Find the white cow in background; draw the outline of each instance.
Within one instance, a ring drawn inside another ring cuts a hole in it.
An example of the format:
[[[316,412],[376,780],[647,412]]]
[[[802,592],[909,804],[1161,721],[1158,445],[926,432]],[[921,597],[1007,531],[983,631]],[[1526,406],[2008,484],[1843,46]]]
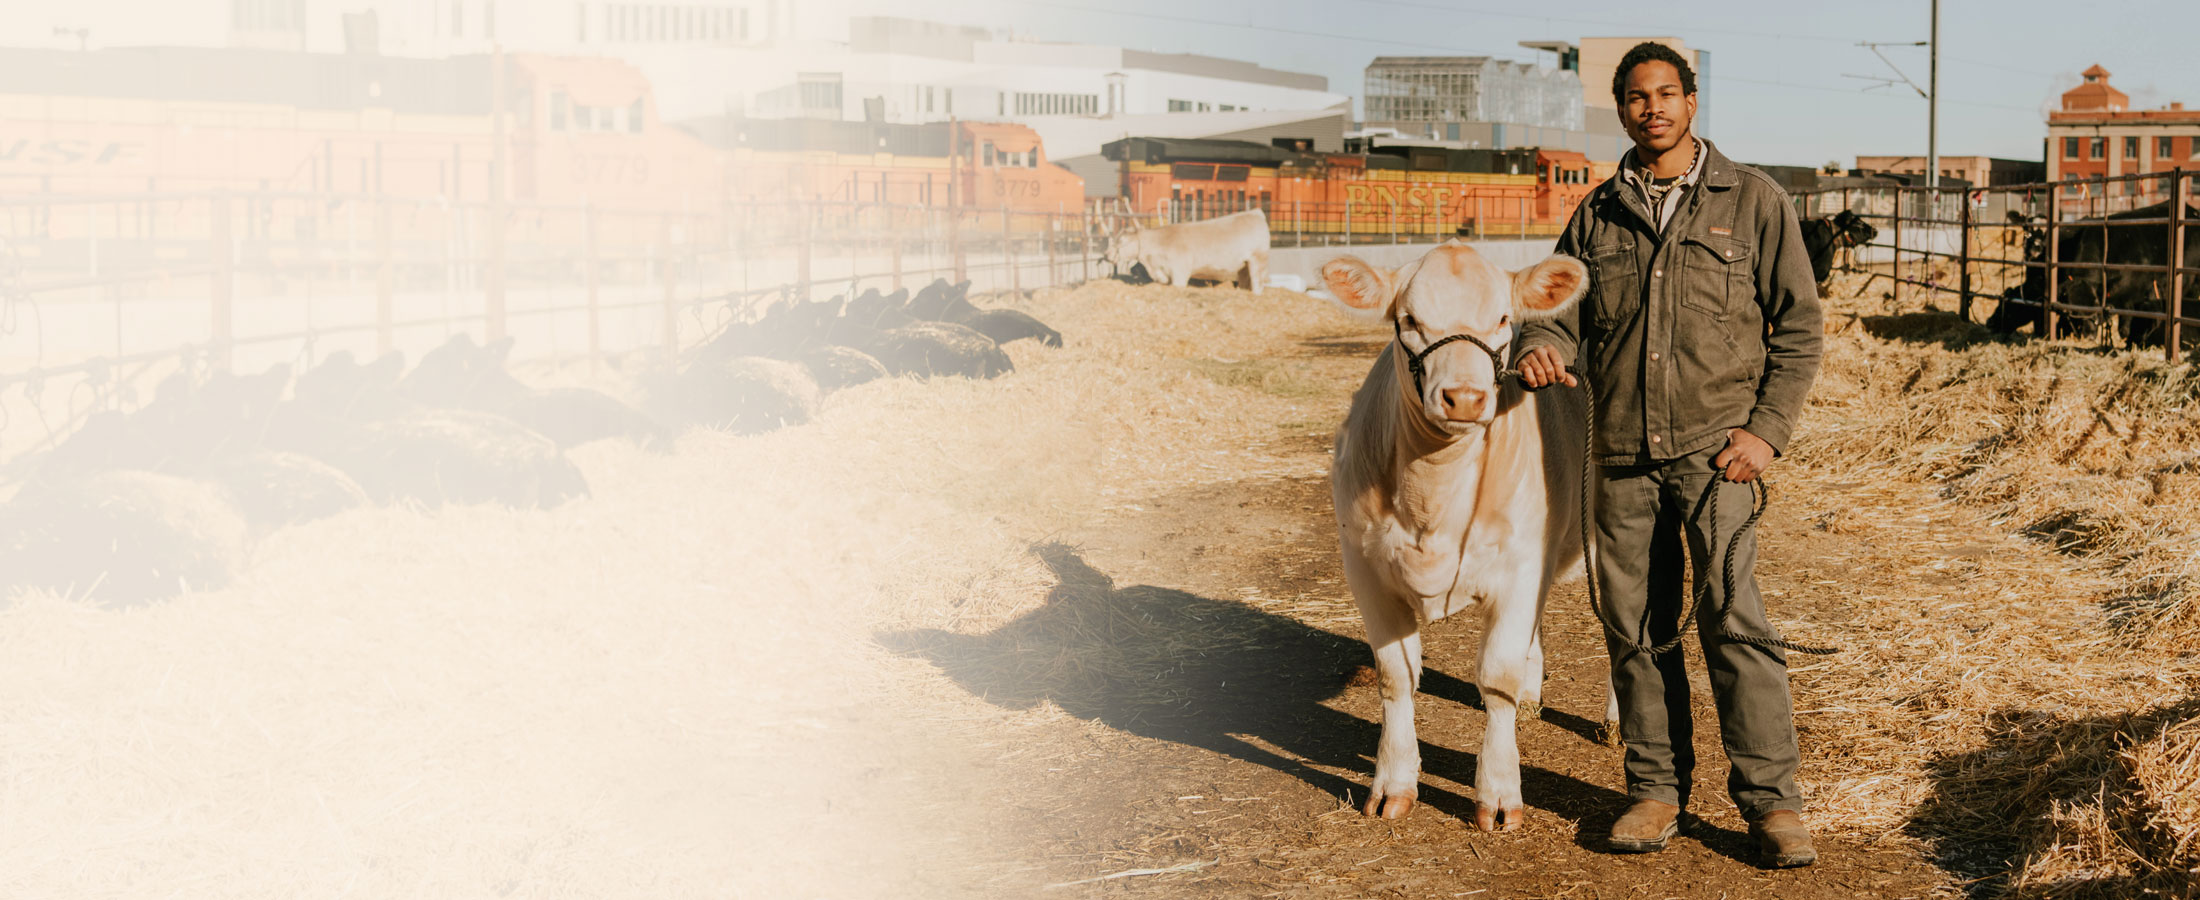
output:
[[[1539,715],[1543,667],[1539,621],[1544,598],[1553,582],[1580,569],[1585,397],[1573,388],[1530,394],[1497,373],[1522,320],[1555,315],[1580,299],[1587,285],[1587,268],[1572,257],[1556,256],[1509,274],[1459,242],[1451,242],[1392,272],[1347,255],[1322,266],[1324,286],[1356,317],[1394,326],[1397,337],[1376,360],[1336,437],[1331,481],[1345,574],[1363,618],[1379,676],[1383,718],[1375,774],[1364,813],[1400,817],[1415,803],[1420,764],[1412,701],[1423,667],[1418,623],[1479,608],[1483,635],[1475,676],[1488,715],[1476,776],[1477,825],[1484,830],[1516,828],[1523,816],[1515,717]],[[1616,718],[1608,693],[1606,721]]]
[[[1125,228],[1110,239],[1104,258],[1125,273],[1134,265],[1143,265],[1150,278],[1162,284],[1183,285],[1193,278],[1233,282],[1245,289],[1257,292],[1266,284],[1270,235],[1265,213],[1256,208],[1208,220],[1148,228],[1139,226],[1134,218],[1127,221]]]

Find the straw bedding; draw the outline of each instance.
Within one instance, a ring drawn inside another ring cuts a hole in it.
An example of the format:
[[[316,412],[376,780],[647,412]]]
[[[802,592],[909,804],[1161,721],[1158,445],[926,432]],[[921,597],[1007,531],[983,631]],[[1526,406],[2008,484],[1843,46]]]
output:
[[[1371,358],[1373,345],[1322,343],[1351,329],[1324,304],[1287,292],[1131,288],[1106,281],[1017,301],[1070,336],[1067,347],[1012,346],[1016,374],[996,381],[882,379],[830,395],[809,424],[751,436],[692,432],[669,454],[603,443],[575,450],[594,496],[550,511],[359,509],[277,533],[259,544],[241,583],[141,609],[110,611],[34,594],[0,612],[1,759],[15,828],[0,834],[0,894],[93,894],[515,896],[924,896],[1023,895],[1050,876],[989,811],[1034,802],[1001,778],[1008,761],[1035,755],[1069,766],[1089,749],[1027,742],[1065,727],[1062,704],[1125,697],[1153,667],[1269,638],[1202,630],[1201,609],[1068,578],[1049,537],[1153,498],[1322,475],[1304,451],[1324,439],[1354,381],[1275,350]],[[1916,847],[1979,893],[2039,897],[2191,895],[2200,856],[2200,621],[2191,548],[2200,522],[2200,383],[2190,368],[2073,347],[1997,341],[1950,317],[1877,299],[1835,302],[1828,367],[1779,481],[1776,557],[1849,634],[1797,620],[1790,637],[1851,647],[1824,661],[1797,660],[1796,691],[1814,825],[1846,835]],[[923,658],[896,654],[895,639],[969,642],[1017,621],[1021,630],[967,658],[1037,685],[1030,705],[1007,709],[970,695]],[[1267,598],[1265,610],[1349,635],[1355,626],[1342,604]],[[93,849],[101,866],[64,863]]]

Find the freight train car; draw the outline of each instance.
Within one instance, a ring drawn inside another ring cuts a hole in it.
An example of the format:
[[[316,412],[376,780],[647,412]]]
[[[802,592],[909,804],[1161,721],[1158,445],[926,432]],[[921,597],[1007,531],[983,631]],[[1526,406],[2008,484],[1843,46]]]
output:
[[[658,119],[650,86],[639,71],[619,60],[514,54],[430,59],[201,48],[128,48],[82,52],[0,49],[0,233],[15,255],[51,267],[93,271],[205,260],[207,238],[224,232],[239,242],[236,257],[243,263],[308,266],[388,239],[408,258],[467,259],[499,244],[522,256],[552,258],[593,241],[606,256],[639,256],[670,243],[705,247],[725,240],[720,210],[727,174],[724,153]]]
[[[718,118],[679,123],[728,155],[731,201],[746,218],[805,206],[812,221],[892,222],[906,228],[921,223],[909,217],[915,207],[956,208],[967,225],[998,229],[1004,212],[1015,231],[1050,228],[1048,216],[1077,213],[1084,203],[1082,178],[1048,161],[1039,135],[1027,126],[1005,123],[955,122],[904,124],[787,119]]]
[[[223,191],[373,195],[463,203],[487,199],[497,130],[493,92],[502,90],[508,158],[507,199],[548,204],[600,203],[663,210],[717,195],[723,172],[716,153],[693,136],[658,122],[649,85],[639,71],[618,60],[515,54],[505,58],[501,75],[490,56],[431,59],[190,48],[128,48],[82,52],[0,49],[0,190],[64,195]]]
[[[1275,233],[1425,236],[1554,235],[1591,187],[1589,162],[1579,153],[1548,150],[1482,150],[1404,145],[1378,146],[1365,153],[1312,153],[1236,140],[1196,140],[1134,137],[1105,144],[1101,153],[1120,167],[1124,199],[1133,213],[1163,220],[1200,219],[1256,207],[1265,211]]]

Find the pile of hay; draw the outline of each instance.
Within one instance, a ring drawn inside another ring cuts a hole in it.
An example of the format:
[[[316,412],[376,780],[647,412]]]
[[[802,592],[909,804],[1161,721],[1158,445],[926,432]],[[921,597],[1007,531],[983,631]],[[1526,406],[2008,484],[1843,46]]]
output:
[[[1825,794],[1868,813],[1899,754],[1930,756],[1922,779],[1893,778],[1907,808],[1903,829],[1982,893],[2026,897],[2200,896],[2200,688],[2191,663],[2200,649],[2200,401],[2200,375],[2190,363],[2167,364],[2155,350],[2125,352],[1991,336],[1947,313],[1891,308],[1876,298],[1830,302],[1833,337],[1808,423],[1792,449],[1828,481],[1857,486],[1852,493],[1894,494],[1913,484],[2072,561],[2080,575],[2104,585],[2096,592],[2009,554],[1936,560],[1933,547],[1904,546],[1909,562],[1944,575],[1950,597],[1891,597],[1916,608],[1874,614],[1908,623],[1902,638],[1921,647],[1873,647],[1830,662],[1846,686],[1837,701],[1858,711],[1849,733],[1801,723],[1846,747]],[[1824,530],[1857,523],[1829,513]]]
[[[2119,603],[2119,621],[2130,633],[2165,647],[2200,642],[2200,605],[2194,601],[2200,558],[2192,549],[2200,535],[2200,378],[2189,363],[2167,364],[2147,352],[2113,354],[2044,343],[1978,342],[1954,352],[1916,343],[1858,337],[1831,354],[1818,399],[1820,420],[1799,442],[1801,451],[1940,485],[1947,497],[1985,508],[1999,521],[2113,575],[2128,586]]]

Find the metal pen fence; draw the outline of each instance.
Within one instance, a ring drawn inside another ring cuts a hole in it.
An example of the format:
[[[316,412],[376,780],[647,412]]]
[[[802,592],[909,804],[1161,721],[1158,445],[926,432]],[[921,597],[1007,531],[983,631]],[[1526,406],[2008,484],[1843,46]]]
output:
[[[137,406],[152,381],[174,371],[244,370],[284,362],[299,370],[340,349],[363,355],[422,350],[460,331],[485,339],[514,335],[516,356],[599,360],[634,351],[676,354],[732,322],[785,299],[914,287],[933,279],[972,280],[979,291],[1031,289],[1094,277],[1103,226],[1090,208],[1055,212],[848,204],[791,204],[677,213],[598,206],[450,204],[410,198],[259,193],[84,197],[24,195],[0,199],[0,395],[0,439],[9,452],[26,449],[6,421],[26,412],[44,423],[49,445],[94,411]]]
[[[1102,258],[1107,239],[1133,219],[1149,225],[1229,214],[1218,205],[1175,206],[1138,216],[1107,200],[1057,210],[858,202],[700,203],[693,210],[633,209],[609,204],[461,203],[432,198],[269,192],[208,192],[98,195],[21,194],[0,198],[0,394],[0,431],[13,407],[47,419],[50,440],[93,411],[134,406],[151,381],[173,371],[243,370],[286,362],[300,370],[339,350],[362,356],[422,351],[456,333],[517,338],[514,356],[589,360],[638,351],[673,354],[773,302],[919,286],[936,278],[974,282],[974,289],[1019,291],[1117,274]],[[1544,236],[1528,192],[1438,207],[1297,203],[1267,212],[1276,246]],[[59,389],[70,399],[48,420],[49,395]]]
[[[2186,315],[2185,299],[2199,283],[2200,267],[2184,265],[2190,229],[2200,225],[2200,214],[2190,209],[2192,173],[2182,170],[1981,188],[1889,186],[1796,193],[1799,214],[1807,218],[1849,211],[1879,227],[1874,242],[1854,249],[1836,270],[1888,279],[1898,305],[1904,288],[1956,296],[1959,314],[1971,320],[1975,299],[2037,311],[2042,335],[2058,335],[2066,317],[2100,322],[2099,338],[2109,345],[2142,333],[2137,323],[2156,323],[2168,360],[2182,357],[2186,325],[2200,325],[2200,319]],[[2112,277],[2118,272],[2151,277],[2143,286]],[[2133,297],[2161,304],[2159,309],[2128,305]],[[2159,239],[2164,252],[2157,257],[2147,251]],[[2160,204],[2161,215],[2134,215]]]
[[[1505,194],[1479,194],[1419,203],[1410,195],[1406,201],[1315,202],[1296,200],[1265,201],[1256,197],[1219,201],[1214,198],[1163,198],[1152,210],[1138,213],[1106,208],[1098,210],[1110,227],[1124,221],[1153,226],[1213,219],[1258,208],[1266,215],[1274,245],[1294,247],[1468,239],[1526,239],[1554,237],[1563,229],[1563,215],[1553,217],[1550,200],[1524,188]]]

